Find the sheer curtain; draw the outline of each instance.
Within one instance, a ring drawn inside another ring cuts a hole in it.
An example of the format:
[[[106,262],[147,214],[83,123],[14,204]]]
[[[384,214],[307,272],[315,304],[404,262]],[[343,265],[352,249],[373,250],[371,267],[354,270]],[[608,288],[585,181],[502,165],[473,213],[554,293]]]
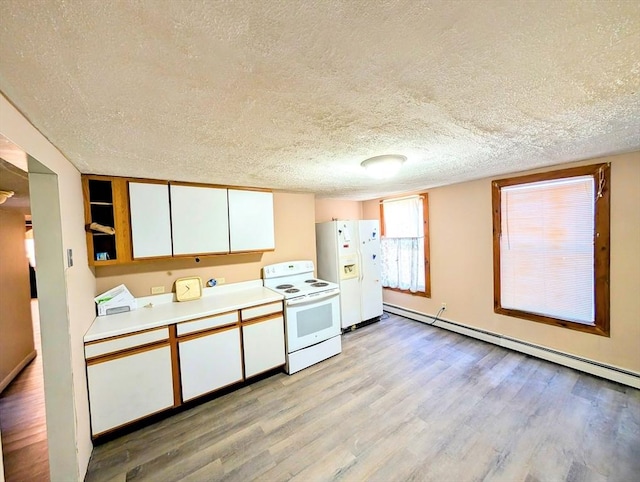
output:
[[[413,196],[405,199],[383,201],[384,235],[381,241],[381,280],[384,287],[396,288],[413,292],[425,291],[424,243],[423,205],[420,196]]]

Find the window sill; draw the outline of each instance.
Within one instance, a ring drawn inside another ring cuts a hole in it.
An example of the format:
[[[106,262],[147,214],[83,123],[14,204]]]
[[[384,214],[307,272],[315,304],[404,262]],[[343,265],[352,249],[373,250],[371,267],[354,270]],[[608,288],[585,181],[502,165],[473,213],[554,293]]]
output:
[[[430,293],[426,292],[411,292],[411,291],[398,288],[384,287],[382,288],[385,290],[387,290],[406,294],[414,296],[418,296],[427,298],[431,298]]]

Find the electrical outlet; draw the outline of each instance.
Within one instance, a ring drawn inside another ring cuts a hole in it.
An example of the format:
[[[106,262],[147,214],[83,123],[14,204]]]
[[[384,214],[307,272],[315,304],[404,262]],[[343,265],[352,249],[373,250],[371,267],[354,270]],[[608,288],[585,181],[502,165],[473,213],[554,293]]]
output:
[[[161,294],[165,292],[165,287],[163,286],[154,286],[156,287],[151,287],[151,294]]]
[[[217,283],[217,285],[220,285],[225,284],[225,278],[221,277],[220,277],[216,279]]]
[[[442,302],[441,304],[441,308],[444,310],[446,310],[447,306],[447,303],[446,302]]]

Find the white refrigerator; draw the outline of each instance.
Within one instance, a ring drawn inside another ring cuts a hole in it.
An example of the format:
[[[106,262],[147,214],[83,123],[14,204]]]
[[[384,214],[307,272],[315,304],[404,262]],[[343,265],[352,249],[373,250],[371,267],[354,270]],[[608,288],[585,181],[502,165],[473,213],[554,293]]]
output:
[[[319,278],[337,283],[340,287],[341,328],[346,329],[381,316],[383,311],[382,304],[382,289],[380,277],[380,232],[378,220],[352,220],[348,221],[334,221],[316,224],[317,274]]]

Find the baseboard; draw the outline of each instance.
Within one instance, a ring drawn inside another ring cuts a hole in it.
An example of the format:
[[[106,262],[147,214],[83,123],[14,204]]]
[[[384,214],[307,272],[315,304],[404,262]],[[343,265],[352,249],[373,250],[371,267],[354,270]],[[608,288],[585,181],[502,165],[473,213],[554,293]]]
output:
[[[434,322],[434,316],[411,310],[395,305],[384,303],[384,310],[404,317],[468,336],[533,356],[629,386],[640,390],[640,374],[629,370],[566,353],[488,331],[472,327],[448,320],[439,318]]]
[[[35,358],[37,354],[36,350],[33,350],[0,382],[0,393],[6,388],[21,371],[25,366]]]

